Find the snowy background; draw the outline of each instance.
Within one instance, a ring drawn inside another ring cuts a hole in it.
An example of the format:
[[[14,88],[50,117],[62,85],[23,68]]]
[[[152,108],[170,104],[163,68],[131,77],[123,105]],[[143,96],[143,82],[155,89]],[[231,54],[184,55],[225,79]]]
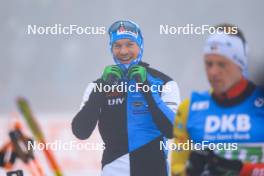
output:
[[[107,28],[115,21],[121,19],[131,19],[139,24],[143,33],[145,44],[143,60],[169,75],[178,82],[182,98],[187,98],[192,90],[203,90],[209,88],[205,75],[202,56],[203,45],[206,35],[161,35],[159,29],[160,25],[181,26],[192,23],[196,26],[207,25],[214,25],[225,22],[238,25],[244,33],[249,45],[249,64],[250,78],[260,84],[264,71],[264,39],[263,30],[264,26],[263,13],[264,1],[258,0],[213,1],[209,0],[199,1],[184,1],[172,0],[155,2],[146,0],[134,1],[111,0],[107,1],[99,0],[95,1],[89,0],[85,1],[75,0],[12,0],[6,1],[0,0],[0,87],[0,145],[7,141],[7,127],[10,122],[10,113],[17,110],[14,99],[18,96],[25,96],[31,103],[35,113],[42,125],[47,139],[51,140],[56,138],[64,140],[74,140],[70,130],[70,121],[78,110],[84,90],[88,83],[101,76],[104,66],[108,65],[113,63],[108,44],[109,40],[107,34],[103,35],[27,35],[27,25],[52,26],[56,24],[68,25],[73,24],[80,26],[103,26]],[[64,151],[57,151],[56,153],[67,175],[75,175],[78,171],[91,175],[97,175],[100,168],[100,152],[84,152],[80,155],[77,151],[68,152]],[[50,133],[52,128],[59,128],[59,134]],[[100,140],[99,135],[95,132],[93,140]],[[74,156],[75,155],[88,157],[80,157],[78,163]]]

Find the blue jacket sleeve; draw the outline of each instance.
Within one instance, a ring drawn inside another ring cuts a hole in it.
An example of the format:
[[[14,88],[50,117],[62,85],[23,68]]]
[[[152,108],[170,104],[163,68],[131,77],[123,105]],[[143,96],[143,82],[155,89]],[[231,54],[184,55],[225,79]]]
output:
[[[153,92],[149,91],[143,93],[148,103],[150,112],[151,112],[153,120],[156,124],[165,137],[170,138],[174,137],[173,136],[173,129],[175,114],[175,110],[177,109],[179,102],[179,95],[178,88],[173,86],[170,88],[172,88],[168,95],[164,95],[170,98],[168,99],[167,97],[167,102],[163,100],[161,96],[162,95],[157,92]],[[149,86],[150,86],[150,82],[146,82],[143,84],[147,84]],[[170,107],[174,106],[174,110]]]

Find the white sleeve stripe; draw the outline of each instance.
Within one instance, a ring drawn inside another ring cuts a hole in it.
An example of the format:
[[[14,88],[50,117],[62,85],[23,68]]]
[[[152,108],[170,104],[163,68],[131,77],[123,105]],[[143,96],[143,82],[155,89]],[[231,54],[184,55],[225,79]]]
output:
[[[84,93],[81,105],[80,106],[80,111],[82,109],[86,102],[87,102],[92,91],[96,85],[95,83],[89,83]]]
[[[174,81],[171,81],[167,82],[164,86],[166,87],[166,91],[162,91],[161,96],[161,98],[167,105],[172,111],[176,113],[178,107],[180,103],[180,97],[179,88],[176,82]]]

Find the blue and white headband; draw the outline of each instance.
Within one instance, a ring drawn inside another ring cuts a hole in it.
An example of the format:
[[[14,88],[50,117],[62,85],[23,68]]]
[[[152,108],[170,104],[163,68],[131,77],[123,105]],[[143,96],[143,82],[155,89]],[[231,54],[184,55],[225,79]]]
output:
[[[131,21],[127,20],[120,20],[122,21],[118,21],[112,24],[109,29],[108,32],[110,39],[110,44],[109,42],[111,52],[116,63],[118,65],[124,70],[126,70],[133,65],[135,65],[139,63],[141,61],[143,53],[144,47],[143,37],[140,29],[138,25],[135,23]],[[137,57],[129,64],[123,64],[116,58],[115,57],[112,52],[112,47],[115,41],[119,40],[121,39],[129,39],[137,44],[140,49],[140,51]]]

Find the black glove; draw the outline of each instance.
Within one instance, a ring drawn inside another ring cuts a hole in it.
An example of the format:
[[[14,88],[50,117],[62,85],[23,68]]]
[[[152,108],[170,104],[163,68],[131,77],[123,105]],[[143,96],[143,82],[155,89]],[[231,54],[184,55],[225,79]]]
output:
[[[243,163],[239,160],[232,160],[226,159],[216,155],[212,150],[207,149],[205,150],[197,151],[193,151],[190,156],[190,158],[188,162],[187,170],[187,174],[191,176],[201,176],[205,175],[210,176],[234,176],[239,175],[239,173],[243,166]]]

